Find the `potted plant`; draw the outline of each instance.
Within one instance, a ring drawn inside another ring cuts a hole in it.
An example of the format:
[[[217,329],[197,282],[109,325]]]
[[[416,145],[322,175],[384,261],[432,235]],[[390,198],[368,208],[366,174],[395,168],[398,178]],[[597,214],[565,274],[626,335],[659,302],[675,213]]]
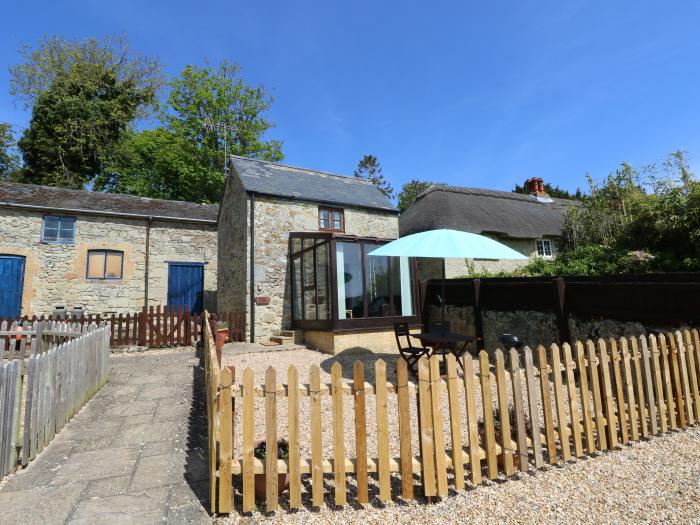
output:
[[[226,321],[217,321],[217,332],[218,334],[222,334],[224,338],[224,342],[228,342],[228,322]]]
[[[500,410],[497,408],[494,409],[494,424],[495,438],[502,446],[502,427]],[[515,410],[513,406],[509,404],[508,417],[510,425],[511,435],[511,440],[517,426],[517,420]],[[485,443],[485,428],[483,420],[479,420],[478,424],[480,440],[482,444]],[[512,457],[514,469],[520,470],[520,458],[517,451],[513,451]],[[497,455],[497,462],[500,468],[504,468],[505,462],[505,454],[503,451]],[[529,424],[529,419],[525,416],[526,433],[530,431]]]
[[[266,474],[255,474],[255,496],[263,500],[266,496]],[[278,459],[289,459],[289,445],[287,441],[283,439],[278,441],[277,446],[277,455]],[[262,440],[255,443],[254,452],[254,456],[264,462],[266,458],[267,450],[266,442]],[[290,478],[288,473],[278,473],[278,493],[281,493],[288,488]]]

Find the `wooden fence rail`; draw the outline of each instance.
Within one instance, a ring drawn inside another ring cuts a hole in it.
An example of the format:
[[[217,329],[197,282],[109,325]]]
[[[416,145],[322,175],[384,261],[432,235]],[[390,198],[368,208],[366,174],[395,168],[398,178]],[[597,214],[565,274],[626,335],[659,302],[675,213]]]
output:
[[[0,325],[0,473],[3,477],[20,465],[25,466],[44,448],[72,417],[106,382],[110,334],[109,326],[103,325],[40,321],[9,324],[4,320]]]
[[[207,405],[209,418],[210,498],[212,512],[228,513],[238,506],[243,513],[255,510],[254,476],[265,473],[267,512],[276,511],[283,488],[278,486],[278,474],[289,474],[289,509],[302,506],[302,477],[310,477],[312,507],[324,505],[325,492],[323,474],[332,474],[334,504],[348,504],[346,477],[353,474],[357,480],[356,503],[368,502],[368,473],[376,474],[375,491],[382,502],[400,494],[392,493],[391,476],[401,476],[400,497],[414,500],[414,474],[420,474],[421,494],[429,500],[449,494],[449,470],[455,491],[463,490],[467,480],[474,486],[503,474],[507,476],[606,450],[613,450],[631,442],[676,428],[684,428],[700,420],[700,339],[697,330],[654,336],[579,342],[533,350],[495,352],[492,358],[483,350],[476,359],[468,355],[463,358],[464,374],[453,356],[447,356],[443,371],[438,356],[419,360],[416,383],[410,381],[406,363],[401,359],[396,360],[396,382],[387,382],[385,361],[374,362],[374,383],[364,382],[365,365],[359,361],[354,364],[352,381],[343,381],[340,363],[332,364],[330,384],[321,383],[319,366],[310,367],[308,383],[301,383],[296,366],[288,367],[285,383],[278,382],[277,370],[269,367],[263,385],[255,385],[251,368],[242,371],[242,381],[236,384],[234,367],[220,369],[210,326],[205,323]],[[288,437],[289,459],[276,459],[277,430],[285,428]],[[267,457],[261,461],[254,454],[256,438],[267,441]],[[309,403],[309,427],[302,430],[299,414],[302,403]],[[331,421],[324,420],[321,400],[331,396]],[[389,435],[398,435],[399,457],[390,456]],[[333,453],[325,458],[322,446],[324,432],[332,439]],[[354,434],[347,442],[343,422],[348,417],[354,419]],[[300,458],[300,441],[310,439],[310,458]],[[278,403],[286,401],[288,421],[278,421]],[[343,397],[353,398],[354,414],[344,414]],[[367,457],[368,435],[376,441],[376,457]],[[375,417],[367,418],[366,405],[374,396]],[[255,399],[264,398],[264,414],[255,413]],[[265,421],[263,436],[255,436],[255,421]],[[355,441],[355,457],[348,457],[344,445]],[[236,411],[242,405],[241,428],[234,428]],[[234,492],[233,476],[241,476],[241,493]],[[389,406],[395,407],[396,417],[389,417]],[[415,399],[415,419],[409,405]],[[412,438],[416,432],[419,437],[417,449]]]
[[[158,305],[147,308],[143,307],[140,312],[103,316],[90,314],[78,319],[72,319],[68,321],[71,325],[77,324],[81,326],[106,323],[110,325],[111,337],[110,343],[112,347],[131,345],[154,347],[188,346],[198,343],[202,337],[202,314],[193,314],[185,307],[170,308]],[[227,330],[227,338],[231,341],[245,341],[245,316],[243,312],[223,312],[209,315]],[[61,322],[51,316],[26,316],[14,320],[18,323],[40,321]]]

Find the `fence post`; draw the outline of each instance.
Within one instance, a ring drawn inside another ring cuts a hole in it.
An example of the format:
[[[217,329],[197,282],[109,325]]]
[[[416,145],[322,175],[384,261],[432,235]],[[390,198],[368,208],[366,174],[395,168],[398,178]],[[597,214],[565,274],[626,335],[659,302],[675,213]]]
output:
[[[483,332],[483,322],[481,310],[481,279],[473,279],[474,297],[474,314],[475,334],[477,339],[476,346],[478,351],[479,344],[484,345]]]
[[[146,346],[146,323],[147,307],[144,305],[140,313],[139,318],[139,323],[138,342],[139,346]]]
[[[555,303],[555,308],[558,326],[559,343],[560,345],[565,342],[569,342],[571,338],[568,320],[568,310],[566,307],[566,282],[563,277],[559,277],[553,280]]]
[[[232,432],[232,394],[231,387],[234,377],[234,371],[233,367],[227,367],[222,370],[221,375],[221,384],[219,409],[220,415],[220,425],[219,432],[220,436],[219,459],[219,479],[218,512],[223,513],[231,513],[233,501],[232,478],[233,439]]]

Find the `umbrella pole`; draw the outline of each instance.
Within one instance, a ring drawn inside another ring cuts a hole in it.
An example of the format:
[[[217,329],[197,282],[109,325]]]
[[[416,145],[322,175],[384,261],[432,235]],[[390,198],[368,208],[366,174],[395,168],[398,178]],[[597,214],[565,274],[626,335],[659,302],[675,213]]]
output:
[[[445,297],[445,280],[446,276],[445,269],[445,260],[443,257],[442,279],[441,284],[442,306],[441,311],[442,309],[442,316],[441,321],[445,322],[445,310],[446,306]]]

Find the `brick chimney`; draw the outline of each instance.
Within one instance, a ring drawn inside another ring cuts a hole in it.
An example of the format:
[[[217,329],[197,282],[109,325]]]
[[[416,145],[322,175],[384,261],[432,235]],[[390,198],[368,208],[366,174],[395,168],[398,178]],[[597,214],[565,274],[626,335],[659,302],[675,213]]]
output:
[[[544,183],[544,179],[540,178],[533,177],[525,181],[524,186],[526,190],[530,195],[538,197],[545,197],[549,195],[545,192]]]

